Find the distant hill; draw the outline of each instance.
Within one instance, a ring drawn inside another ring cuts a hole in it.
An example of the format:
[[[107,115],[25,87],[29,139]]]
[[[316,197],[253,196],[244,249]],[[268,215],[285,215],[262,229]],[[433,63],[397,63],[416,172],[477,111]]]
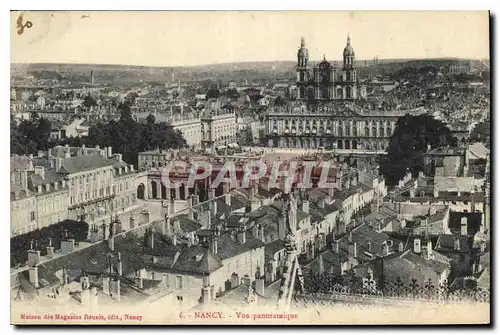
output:
[[[31,74],[36,77],[48,72],[54,72],[60,77],[70,79],[83,76],[89,76],[92,69],[98,83],[114,82],[118,84],[135,83],[140,81],[165,83],[170,81],[217,80],[221,81],[240,80],[246,77],[249,81],[256,78],[265,79],[272,78],[293,79],[296,61],[271,61],[269,62],[248,62],[211,64],[181,67],[166,67],[101,64],[68,64],[58,63],[54,64],[44,63],[25,64],[11,63],[11,76],[19,76]],[[372,60],[357,60],[356,63],[360,70],[360,75],[377,73],[384,74],[399,70],[404,67],[416,67],[433,66],[438,67],[453,62],[462,61],[466,59],[450,58],[442,58],[440,59],[380,59],[376,61]],[[340,63],[339,59],[331,62]],[[363,68],[371,68],[364,72]],[[481,61],[472,61],[479,64]],[[486,65],[489,69],[489,60]]]

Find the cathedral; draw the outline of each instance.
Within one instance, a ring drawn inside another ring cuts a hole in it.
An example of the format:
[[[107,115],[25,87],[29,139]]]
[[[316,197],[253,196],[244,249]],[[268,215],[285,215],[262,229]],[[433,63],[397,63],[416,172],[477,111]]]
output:
[[[355,63],[355,53],[349,37],[343,52],[342,68],[333,65],[325,59],[317,65],[309,66],[309,53],[303,38],[297,54],[296,101],[290,101],[283,106],[270,106],[265,113],[265,139],[267,147],[294,148],[314,148],[359,150],[368,151],[382,151],[387,149],[392,134],[396,126],[398,118],[408,113],[416,115],[425,112],[421,110],[390,110],[368,109],[360,100],[366,99],[366,88],[359,84]]]
[[[326,60],[325,56],[319,64],[313,64],[309,67],[309,53],[303,37],[301,40],[301,45],[297,53],[297,65],[296,69],[297,77],[296,81],[297,89],[297,98],[301,100],[329,101],[330,100],[354,100],[366,98],[366,88],[358,83],[357,72],[355,66],[355,53],[348,35],[346,46],[343,51],[343,58],[342,67],[338,68]]]

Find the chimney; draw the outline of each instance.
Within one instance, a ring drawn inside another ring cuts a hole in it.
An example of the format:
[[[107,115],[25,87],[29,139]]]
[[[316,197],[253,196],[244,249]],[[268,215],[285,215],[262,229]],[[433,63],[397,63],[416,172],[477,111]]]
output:
[[[202,304],[206,306],[211,304],[211,292],[210,287],[203,287],[201,290],[201,296],[202,294],[201,300],[202,298]]]
[[[348,241],[351,242],[352,242],[352,231],[349,231],[348,236]]]
[[[118,261],[117,265],[118,271],[118,275],[121,276],[123,275],[123,266],[121,258],[121,254],[122,253],[118,252]]]
[[[240,227],[238,234],[238,241],[243,244],[247,243],[246,242],[246,225],[244,224],[243,223]]]
[[[429,240],[427,242],[427,260],[431,260],[434,259],[432,244],[432,242],[433,241]]]
[[[214,188],[210,188],[209,191],[208,196],[209,200],[215,199],[216,195],[215,197],[215,190]]]
[[[265,282],[264,278],[256,278],[255,281],[255,290],[257,294],[261,296],[265,296]]]
[[[468,221],[467,217],[462,217],[461,220],[461,235],[466,236],[468,235]]]
[[[135,216],[132,212],[129,219],[129,227],[130,229],[134,229],[135,227]]]
[[[398,250],[401,254],[404,250],[404,246],[402,242],[400,242],[398,246]]]
[[[421,253],[421,242],[420,238],[415,238],[413,242],[414,246],[413,251],[414,249],[414,253],[419,254]]]
[[[104,240],[108,240],[110,231],[109,226],[107,223],[105,223],[102,225],[103,229],[103,234]]]
[[[230,192],[226,192],[228,193],[224,193],[225,201],[225,203],[229,206],[231,206],[231,196]]]
[[[134,280],[135,281],[135,285],[141,289],[141,291],[144,287],[143,282],[143,278],[140,276],[136,276]]]
[[[240,282],[240,281],[239,277],[237,273],[233,272],[231,276],[231,289],[233,289],[239,286]]]
[[[70,239],[66,240],[62,240],[61,243],[61,250],[62,254],[67,254],[73,252],[75,248],[75,240],[73,239]]]
[[[387,242],[384,242],[383,247],[383,255],[384,257],[388,256],[390,251],[389,250],[389,246]]]
[[[111,279],[110,282],[111,294],[110,294],[115,300],[120,301],[121,299],[121,286],[120,279]]]
[[[260,207],[260,203],[259,199],[258,199],[255,197],[251,199],[251,210],[252,212],[258,210]]]
[[[226,181],[222,183],[222,190],[223,194],[227,194],[230,193],[231,189],[230,187],[230,183]]]
[[[177,244],[177,236],[175,233],[172,238],[172,242],[175,247]]]
[[[29,280],[32,285],[36,288],[39,288],[38,268],[38,267],[35,263],[35,265],[29,268]]]
[[[110,158],[111,158],[112,154],[112,147],[107,147],[107,157]]]
[[[108,240],[108,246],[111,251],[114,251],[115,249],[115,240],[114,235],[111,235],[109,239]]]
[[[154,233],[152,229],[149,229],[147,239],[147,247],[151,249],[155,248],[154,247]]]
[[[302,211],[309,214],[309,200],[303,200],[302,205]]]
[[[339,254],[339,242],[340,241],[336,240],[334,241],[333,242],[333,249],[336,254]]]
[[[30,266],[34,266],[39,263],[40,259],[40,251],[38,250],[29,250],[28,253],[28,265]]]
[[[244,275],[246,276],[242,277],[242,284],[249,286],[251,285],[251,280],[249,276],[248,275]]]
[[[370,241],[371,242],[367,242],[367,248],[369,252],[372,252],[372,242]]]
[[[279,216],[278,219],[278,239],[284,240],[286,235],[286,231],[287,227],[285,226],[287,225],[286,222],[287,217],[281,216]]]
[[[259,237],[259,230],[257,224],[254,224],[252,227],[252,237],[258,239]]]
[[[217,254],[218,250],[217,251],[218,246],[216,237],[214,236],[212,236],[210,240],[210,250],[214,255]]]
[[[216,215],[217,213],[217,200],[215,198],[212,200],[210,200],[210,212],[209,210],[210,214],[211,215]]]
[[[350,244],[349,245],[349,252],[350,256],[354,257],[352,258],[357,258],[357,244],[358,243],[354,242]]]
[[[45,170],[43,166],[35,166],[34,169],[35,174],[40,176],[43,179],[45,179],[45,173],[44,175]]]
[[[455,236],[454,245],[454,250],[459,251],[460,249],[460,240],[459,236]]]
[[[263,225],[259,224],[258,228],[259,232],[259,239],[263,242],[265,243],[264,229]]]
[[[50,258],[54,257],[54,247],[52,245],[52,240],[53,239],[49,238],[49,247],[48,245],[46,249],[47,251],[47,257]]]
[[[54,170],[55,168],[56,172],[60,172],[59,171],[62,166],[63,162],[63,158],[59,157],[55,157],[54,160]]]
[[[170,203],[168,207],[170,211],[170,215],[172,215],[177,212],[176,211],[175,201],[172,197],[170,200]]]
[[[162,234],[170,237],[172,234],[171,220],[169,216],[166,216],[164,220],[163,225]]]

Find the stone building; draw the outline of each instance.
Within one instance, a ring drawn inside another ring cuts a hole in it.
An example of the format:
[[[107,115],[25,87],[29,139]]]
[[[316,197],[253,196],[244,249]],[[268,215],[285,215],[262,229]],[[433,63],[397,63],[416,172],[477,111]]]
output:
[[[386,150],[391,136],[395,128],[398,118],[408,113],[415,115],[426,112],[423,110],[414,110],[410,111],[398,110],[378,110],[365,108],[360,101],[366,97],[366,89],[359,84],[355,63],[355,54],[348,37],[346,46],[343,52],[343,66],[339,69],[324,59],[320,64],[308,67],[309,55],[303,38],[298,52],[297,75],[297,99],[283,106],[275,106],[268,108],[265,114],[265,134],[267,147],[299,148],[356,149],[372,151]]]

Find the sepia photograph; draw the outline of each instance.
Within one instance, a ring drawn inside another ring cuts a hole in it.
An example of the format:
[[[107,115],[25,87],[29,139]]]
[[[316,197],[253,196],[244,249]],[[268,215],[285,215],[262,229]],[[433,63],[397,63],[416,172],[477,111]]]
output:
[[[10,321],[17,325],[491,325],[491,126],[490,13],[486,11],[10,11]]]

